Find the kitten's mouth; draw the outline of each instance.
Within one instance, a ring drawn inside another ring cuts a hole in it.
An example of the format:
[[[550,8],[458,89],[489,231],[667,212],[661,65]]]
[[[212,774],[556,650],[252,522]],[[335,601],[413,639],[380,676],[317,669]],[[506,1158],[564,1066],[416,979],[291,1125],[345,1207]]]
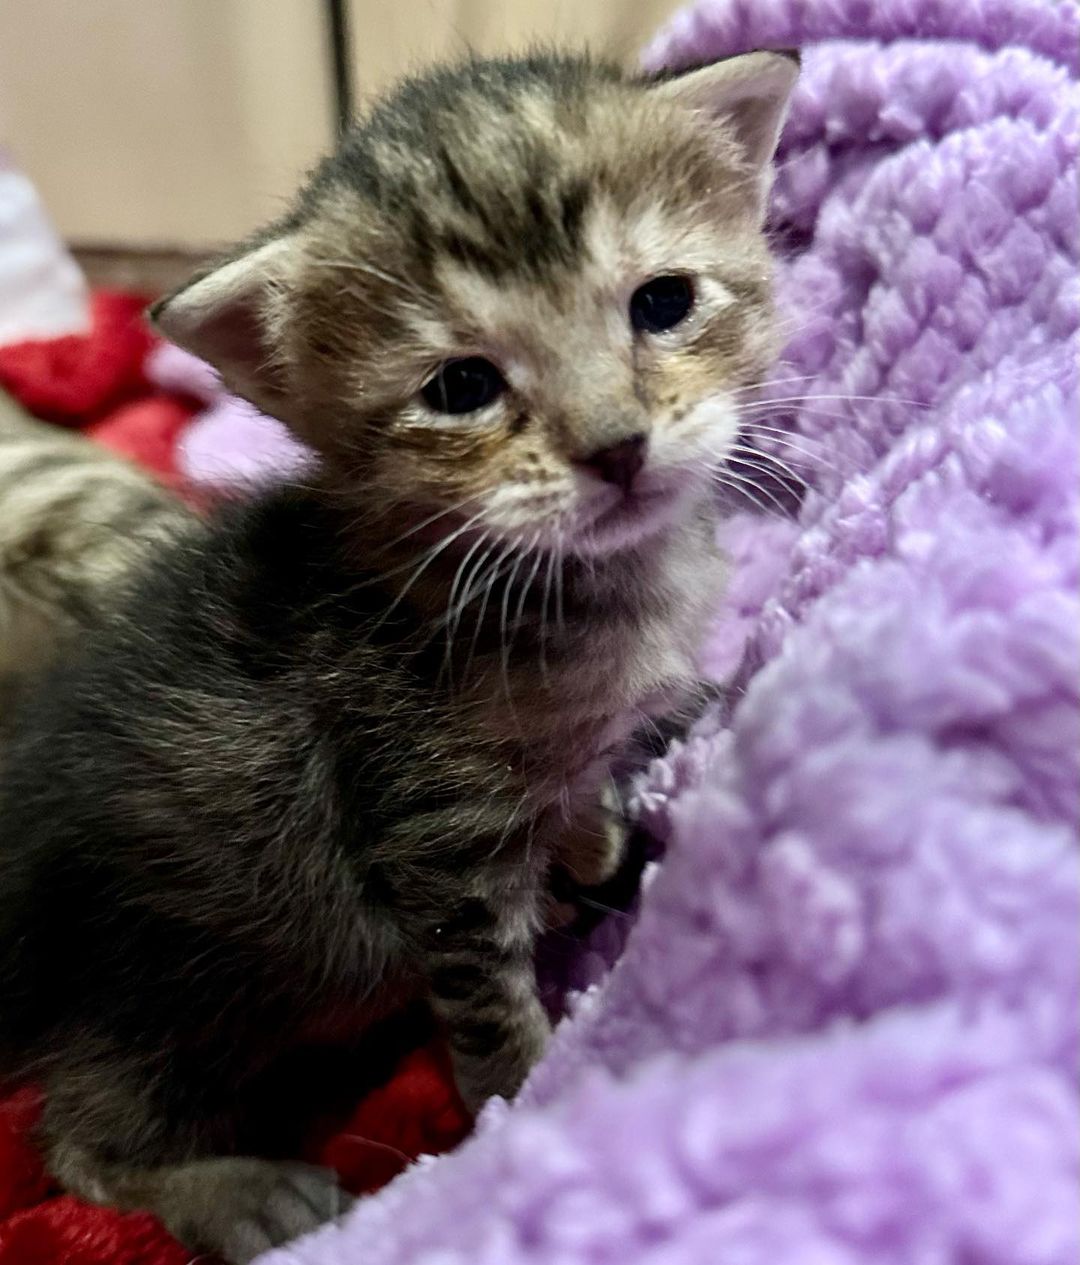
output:
[[[580,541],[588,552],[611,552],[628,547],[652,535],[677,517],[686,499],[686,488],[672,482],[654,480],[620,494],[614,502],[606,504],[583,526]]]

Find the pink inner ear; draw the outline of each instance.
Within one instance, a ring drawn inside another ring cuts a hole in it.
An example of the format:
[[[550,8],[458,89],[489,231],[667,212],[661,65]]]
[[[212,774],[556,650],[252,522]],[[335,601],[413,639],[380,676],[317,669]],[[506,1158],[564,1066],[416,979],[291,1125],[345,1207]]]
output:
[[[693,110],[729,124],[751,163],[758,168],[765,169],[773,156],[790,95],[798,76],[798,59],[781,53],[753,52],[690,71],[671,80],[663,81],[654,91]]]
[[[200,356],[224,370],[229,366],[234,374],[242,368],[244,372],[253,376],[263,371],[270,350],[257,309],[258,294],[237,294],[228,301],[208,311],[203,321],[193,329],[192,339]]]
[[[278,239],[225,264],[181,290],[154,314],[158,327],[173,342],[217,368],[228,388],[266,408],[283,396],[283,385],[275,369],[275,350],[266,328],[265,309],[270,286],[282,280],[290,244],[287,239]]]

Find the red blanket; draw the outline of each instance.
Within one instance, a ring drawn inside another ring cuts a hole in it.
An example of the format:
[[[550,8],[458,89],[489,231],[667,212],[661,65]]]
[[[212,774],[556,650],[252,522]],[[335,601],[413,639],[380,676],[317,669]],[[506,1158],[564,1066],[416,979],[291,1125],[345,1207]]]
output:
[[[94,296],[93,327],[87,334],[0,347],[0,385],[36,416],[81,429],[112,449],[140,462],[180,490],[174,457],[176,440],[199,406],[196,401],[163,393],[147,383],[143,363],[155,340],[141,319],[145,301],[141,296],[104,292]],[[59,1193],[51,1184],[32,1141],[40,1102],[35,1092],[23,1089],[0,1100],[0,1265],[187,1265],[190,1257],[149,1214],[120,1214]],[[314,1146],[305,1158],[336,1168],[345,1187],[357,1195],[379,1188],[420,1153],[436,1153],[457,1144],[471,1124],[458,1100],[442,1050],[431,1046],[404,1051],[390,1080],[364,1097],[344,1126]]]
[[[26,410],[41,419],[82,430],[110,448],[146,466],[173,487],[178,483],[174,452],[179,434],[201,405],[195,400],[158,391],[148,380],[143,369],[148,354],[157,341],[143,318],[147,298],[121,292],[101,291],[92,298],[92,328],[85,334],[0,346],[0,387],[22,403]]]

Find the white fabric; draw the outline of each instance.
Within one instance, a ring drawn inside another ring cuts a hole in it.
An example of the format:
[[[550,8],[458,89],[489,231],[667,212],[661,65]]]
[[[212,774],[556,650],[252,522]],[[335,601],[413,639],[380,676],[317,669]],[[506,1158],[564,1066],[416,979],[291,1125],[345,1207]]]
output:
[[[54,230],[29,179],[16,168],[10,157],[0,148],[0,346],[30,338],[49,338],[86,329],[89,322],[87,285],[79,269]]]

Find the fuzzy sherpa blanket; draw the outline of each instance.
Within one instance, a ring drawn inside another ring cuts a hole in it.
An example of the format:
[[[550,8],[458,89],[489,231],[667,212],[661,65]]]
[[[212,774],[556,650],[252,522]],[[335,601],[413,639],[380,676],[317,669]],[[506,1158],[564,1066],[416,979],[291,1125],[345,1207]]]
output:
[[[648,54],[652,65],[714,58],[761,46],[804,48],[804,73],[782,147],[774,205],[783,308],[792,332],[768,421],[794,437],[775,452],[813,485],[794,524],[740,516],[725,531],[736,568],[706,659],[739,683],[735,705],[652,771],[638,795],[645,821],[667,845],[615,970],[581,999],[517,1104],[490,1106],[475,1137],[453,1154],[417,1166],[336,1226],[264,1259],[277,1265],[727,1265],[984,1264],[1074,1265],[1078,1254],[1077,984],[1080,625],[1077,463],[1077,12],[1074,5],[1004,0],[713,0],[681,16]]]

